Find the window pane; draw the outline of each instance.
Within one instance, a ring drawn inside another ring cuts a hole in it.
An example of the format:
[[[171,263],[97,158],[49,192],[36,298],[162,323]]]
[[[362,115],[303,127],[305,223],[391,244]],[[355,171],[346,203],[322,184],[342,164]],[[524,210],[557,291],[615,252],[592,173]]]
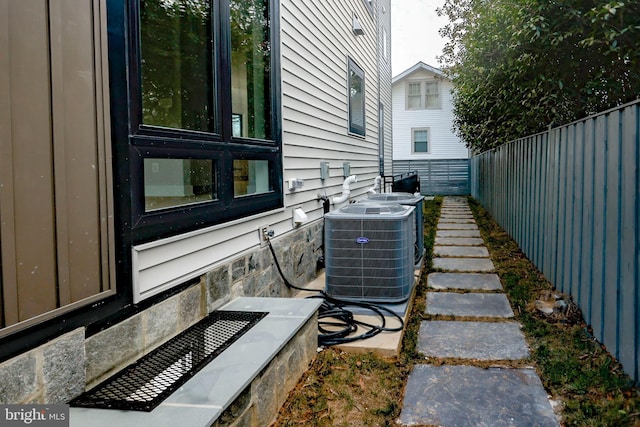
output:
[[[364,72],[353,63],[350,62],[349,67],[349,131],[365,136],[365,105],[364,82]]]
[[[231,44],[232,50],[231,57],[232,111],[234,120],[240,120],[239,124],[234,122],[234,137],[239,129],[241,137],[264,139],[272,139],[271,125],[270,72],[271,72],[270,59],[271,53],[269,4],[268,0],[230,0],[231,26]]]
[[[234,160],[233,164],[234,184],[234,196],[241,196],[255,194],[266,193],[272,191],[272,186],[270,178],[270,161],[266,160]]]
[[[407,90],[407,107],[410,109],[417,109],[421,108],[421,83],[409,83]]]
[[[178,159],[146,158],[144,162],[144,181],[145,211],[149,211],[201,202],[210,201],[216,199],[215,170],[214,162],[209,159]]]
[[[428,152],[428,143],[425,141],[415,141],[414,146],[414,152]]]
[[[414,132],[414,137],[415,141],[417,141],[426,142],[428,138],[428,131],[426,130],[417,130],[415,131]]]
[[[413,130],[414,146],[414,152],[428,152],[428,140],[429,132],[426,128],[422,130]]]
[[[421,97],[419,96],[409,96],[408,99],[408,108],[411,109],[419,109],[421,106]]]
[[[210,65],[211,61],[212,47],[210,25],[210,9],[208,0],[141,0],[140,36],[141,40],[142,118],[144,124],[183,129],[206,131],[212,130],[212,94],[213,77]]]
[[[411,96],[420,96],[420,92],[421,84],[419,83],[409,83],[408,86],[408,95]]]
[[[425,104],[426,108],[439,108],[440,104],[439,101],[438,82],[425,82]]]

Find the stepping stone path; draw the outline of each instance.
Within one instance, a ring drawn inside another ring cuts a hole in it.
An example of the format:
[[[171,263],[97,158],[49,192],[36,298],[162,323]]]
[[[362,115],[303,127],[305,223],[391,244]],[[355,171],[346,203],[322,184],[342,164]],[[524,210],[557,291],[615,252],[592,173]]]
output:
[[[513,321],[513,313],[474,219],[465,197],[444,197],[435,238],[433,265],[439,271],[429,274],[427,281],[426,314],[434,316],[449,316],[444,320],[426,320],[421,323],[418,339],[418,350],[428,358],[440,359],[436,364],[417,364],[409,376],[402,409],[398,422],[401,426],[432,425],[447,427],[509,426],[513,427],[526,426],[555,427],[559,424],[540,380],[533,368],[502,368],[510,361],[520,361],[529,357],[529,351],[519,323]],[[482,367],[494,361],[496,366],[488,369],[477,366],[480,361]]]

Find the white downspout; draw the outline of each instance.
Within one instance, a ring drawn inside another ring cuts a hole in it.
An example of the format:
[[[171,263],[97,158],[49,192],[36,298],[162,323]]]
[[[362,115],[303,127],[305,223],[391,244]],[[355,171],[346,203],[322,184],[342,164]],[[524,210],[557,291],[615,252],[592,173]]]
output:
[[[350,185],[356,182],[357,182],[357,177],[355,175],[351,175],[344,180],[343,185],[343,191],[341,196],[335,197],[331,200],[334,205],[339,204],[344,202],[349,198],[350,192]]]

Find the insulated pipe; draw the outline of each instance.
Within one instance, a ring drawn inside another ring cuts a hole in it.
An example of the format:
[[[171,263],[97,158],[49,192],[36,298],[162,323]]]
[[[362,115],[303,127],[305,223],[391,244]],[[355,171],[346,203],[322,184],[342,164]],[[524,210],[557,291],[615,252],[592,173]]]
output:
[[[353,183],[357,182],[357,178],[355,175],[351,175],[344,180],[343,185],[343,191],[341,196],[332,198],[332,203],[335,204],[333,205],[338,204],[345,202],[349,197],[350,193],[350,185]]]
[[[382,178],[381,176],[377,176],[375,179],[375,181],[374,186],[370,188],[367,192],[373,194],[377,194],[378,191],[380,191],[380,186]]]

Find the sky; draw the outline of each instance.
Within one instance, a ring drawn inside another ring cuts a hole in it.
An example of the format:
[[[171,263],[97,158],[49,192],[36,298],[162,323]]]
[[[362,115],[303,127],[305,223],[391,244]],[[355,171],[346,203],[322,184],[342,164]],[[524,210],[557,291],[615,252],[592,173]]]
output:
[[[437,68],[441,68],[436,58],[440,55],[445,41],[440,37],[438,30],[448,22],[447,17],[438,17],[435,9],[443,4],[445,0],[391,0],[391,39],[392,75],[396,76],[420,61]]]

